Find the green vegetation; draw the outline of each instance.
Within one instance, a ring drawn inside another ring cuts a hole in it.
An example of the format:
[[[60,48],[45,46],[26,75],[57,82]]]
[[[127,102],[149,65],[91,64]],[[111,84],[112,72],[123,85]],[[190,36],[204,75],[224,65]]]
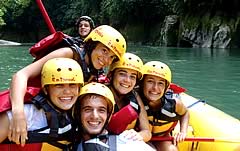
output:
[[[65,31],[68,34],[72,35],[76,34],[74,27],[75,20],[82,15],[88,15],[93,18],[97,25],[102,24],[109,24],[119,29],[130,32],[131,28],[135,32],[142,32],[147,33],[141,39],[145,39],[151,37],[151,33],[157,34],[151,27],[155,27],[164,21],[165,16],[170,15],[177,15],[191,26],[197,26],[197,21],[196,16],[201,18],[201,21],[214,19],[216,23],[223,20],[215,18],[215,16],[219,16],[228,20],[238,20],[240,9],[240,0],[146,0],[72,0],[56,0],[52,1],[46,0],[42,0],[51,19],[54,25],[57,30]],[[46,33],[46,26],[35,1],[36,0],[0,0],[0,27],[4,32],[14,31],[22,32],[22,34],[27,34],[26,37],[30,37],[36,41],[39,40],[40,34]],[[0,38],[7,35],[1,33]],[[133,34],[133,38],[139,36],[137,35]],[[208,26],[212,26],[209,23],[205,22]],[[237,24],[234,28],[238,28]],[[135,26],[137,27],[131,27],[131,25]]]

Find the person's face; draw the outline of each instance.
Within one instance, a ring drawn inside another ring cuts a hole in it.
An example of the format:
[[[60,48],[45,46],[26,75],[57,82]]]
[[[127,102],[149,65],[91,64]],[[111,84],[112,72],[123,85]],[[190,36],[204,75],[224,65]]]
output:
[[[137,71],[130,69],[118,68],[116,69],[115,69],[113,77],[113,87],[114,87],[116,91],[118,91],[119,94],[126,94],[130,92],[134,87],[136,83],[137,77]]]
[[[45,89],[45,93],[47,92],[53,104],[57,106],[59,108],[63,110],[69,110],[73,105],[76,101],[78,97],[79,93],[79,84],[52,84],[48,85],[47,89]]]
[[[98,135],[102,130],[106,122],[108,114],[107,113],[107,101],[105,97],[97,95],[88,94],[83,98],[79,101],[81,101],[81,121],[82,125],[85,130],[87,134],[92,135]]]
[[[159,105],[160,103],[160,98],[164,95],[164,91],[166,86],[166,83],[164,79],[156,76],[150,75],[145,75],[143,83],[143,91],[144,95],[147,99],[150,106],[152,106]]]
[[[109,66],[113,61],[116,57],[116,55],[107,47],[101,43],[99,42],[93,50],[91,56],[91,60],[93,65],[95,69],[99,69]]]
[[[79,27],[78,31],[80,36],[80,37],[84,37],[84,38],[90,33],[91,29],[90,23],[88,21],[82,20],[81,22],[80,20]]]

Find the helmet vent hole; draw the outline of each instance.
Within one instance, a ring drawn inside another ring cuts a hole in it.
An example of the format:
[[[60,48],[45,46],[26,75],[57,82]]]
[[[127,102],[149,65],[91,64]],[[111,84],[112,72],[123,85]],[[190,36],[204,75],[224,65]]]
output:
[[[60,72],[61,70],[61,68],[58,68],[57,71]]]
[[[69,71],[72,71],[72,68],[68,68]]]
[[[127,59],[132,60],[132,58],[130,57]]]
[[[153,65],[154,68],[156,65]]]
[[[119,42],[119,39],[116,39],[116,42]]]
[[[126,46],[122,45],[123,48]]]

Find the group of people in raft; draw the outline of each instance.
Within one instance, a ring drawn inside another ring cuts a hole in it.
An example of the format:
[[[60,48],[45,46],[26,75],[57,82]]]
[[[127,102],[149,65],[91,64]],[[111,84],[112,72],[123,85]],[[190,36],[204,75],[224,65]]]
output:
[[[126,52],[127,47],[125,39],[120,32],[108,25],[102,25],[95,27],[93,20],[88,16],[81,16],[76,23],[79,33],[79,37],[74,37],[74,41],[78,43],[78,46],[62,47],[51,52],[40,59],[28,65],[17,72],[13,75],[10,88],[10,98],[13,109],[0,113],[0,148],[4,145],[11,145],[18,149],[30,147],[33,150],[43,150],[43,143],[39,142],[46,142],[63,150],[92,151],[98,150],[105,151],[120,150],[121,146],[124,150],[124,144],[137,142],[135,148],[139,147],[143,150],[173,151],[177,150],[177,144],[185,139],[187,132],[189,113],[187,109],[183,104],[180,97],[169,88],[171,84],[172,76],[171,70],[165,63],[158,61],[149,61],[144,64],[140,57],[132,53]],[[32,98],[30,103],[24,103],[24,97],[27,89],[32,79],[41,80],[40,90],[38,94]],[[180,121],[180,132],[173,135],[174,139],[167,141],[151,141],[151,136],[170,136],[173,129],[178,121]],[[105,68],[109,69],[106,74],[109,81],[102,83],[97,81]]]

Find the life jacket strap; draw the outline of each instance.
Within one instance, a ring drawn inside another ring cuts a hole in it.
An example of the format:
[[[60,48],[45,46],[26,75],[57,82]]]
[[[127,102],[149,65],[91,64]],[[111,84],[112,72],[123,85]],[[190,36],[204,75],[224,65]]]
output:
[[[109,135],[109,140],[108,138],[109,143],[110,151],[117,151],[117,139],[116,141],[117,136],[115,135]]]
[[[131,91],[130,93],[129,91],[128,95],[127,93],[123,99],[125,100],[129,100],[131,106],[139,115],[140,111],[140,107],[136,98],[135,94]]]
[[[52,106],[50,106],[47,100],[45,95],[43,93],[39,93],[39,94],[34,97],[33,96],[32,103],[39,109],[43,109],[45,111],[49,127],[50,127],[50,134],[48,134],[52,137],[58,137],[58,133],[59,123],[58,114]]]

